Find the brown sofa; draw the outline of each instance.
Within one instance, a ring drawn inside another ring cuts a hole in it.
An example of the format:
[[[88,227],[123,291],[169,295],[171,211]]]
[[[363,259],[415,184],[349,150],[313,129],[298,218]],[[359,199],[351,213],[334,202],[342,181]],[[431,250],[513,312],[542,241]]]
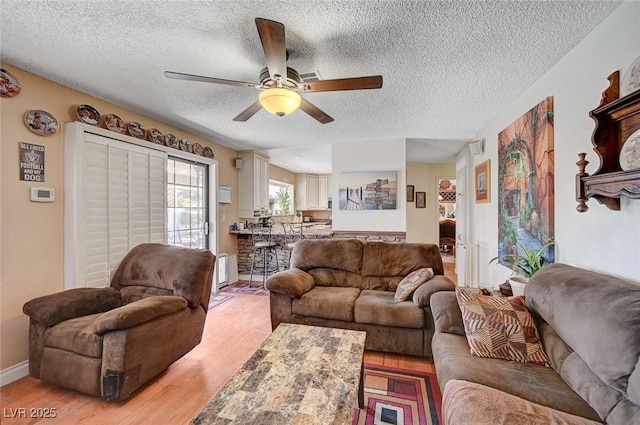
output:
[[[141,244],[132,249],[121,262],[107,288],[77,288],[33,299],[24,305],[23,310],[30,318],[29,345],[29,374],[45,382],[113,400],[123,400],[197,345],[201,339],[211,291],[215,261],[215,257],[210,251],[183,248],[159,244]]]
[[[640,424],[640,286],[614,277],[562,264],[552,264],[541,269],[525,287],[526,305],[536,318],[541,341],[553,367],[547,367],[498,359],[476,357],[470,354],[460,311],[454,293],[439,292],[432,296],[431,303],[436,329],[433,339],[433,352],[439,385],[444,392],[443,413],[448,425],[465,424],[468,417],[486,418],[473,423],[479,424],[562,423],[592,423],[588,420],[617,425]],[[511,410],[504,410],[504,406],[511,406]]]
[[[290,269],[271,276],[265,283],[270,292],[271,319],[273,330],[282,322],[367,331],[366,349],[415,355],[431,356],[431,340],[434,330],[429,303],[430,296],[437,291],[453,291],[455,284],[445,276],[438,245],[382,242],[365,242],[355,239],[300,240],[293,250]],[[433,268],[434,277],[420,286],[407,301],[395,302],[394,297],[397,285],[408,274],[420,268]]]

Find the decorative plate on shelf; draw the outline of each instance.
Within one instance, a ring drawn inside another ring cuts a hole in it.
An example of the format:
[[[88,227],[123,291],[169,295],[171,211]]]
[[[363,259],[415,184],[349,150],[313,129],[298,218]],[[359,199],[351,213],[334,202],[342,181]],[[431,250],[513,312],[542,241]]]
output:
[[[619,160],[621,168],[626,171],[631,170],[640,169],[640,130],[636,130],[625,142],[621,150]]]
[[[134,137],[142,140],[146,139],[146,131],[140,123],[136,122],[130,122],[126,124],[127,132],[127,134]]]
[[[627,95],[637,90],[640,90],[640,57],[638,57],[632,64],[623,77],[622,82],[620,88],[620,96],[622,97]]]
[[[160,131],[154,128],[152,128],[147,130],[147,140],[151,141],[151,142],[162,145],[164,142],[164,137]]]
[[[104,116],[103,124],[102,125],[109,130],[115,132],[122,134],[126,134],[126,126],[123,120],[118,116],[114,114],[108,114]]]
[[[91,106],[86,104],[76,106],[75,111],[76,119],[87,124],[95,126],[100,126],[100,121],[101,115],[96,109]]]
[[[192,145],[191,144],[188,140],[183,138],[183,139],[180,140],[180,149],[184,151],[192,153],[193,151]]]
[[[203,152],[205,157],[212,159],[214,158],[214,153],[212,148],[208,146],[206,147],[204,147],[204,151]]]
[[[55,134],[58,129],[58,122],[52,115],[45,111],[39,110],[29,110],[24,117],[25,124],[29,130],[36,134],[43,136],[49,136]]]
[[[196,143],[193,144],[193,153],[197,155],[202,155],[203,153],[203,149],[202,145],[196,142]]]
[[[164,137],[165,145],[172,148],[177,148],[178,146],[178,141],[176,137],[172,134],[166,134]]]
[[[8,71],[6,69],[0,68],[0,97],[12,97],[17,95],[21,92],[21,87],[17,79]]]

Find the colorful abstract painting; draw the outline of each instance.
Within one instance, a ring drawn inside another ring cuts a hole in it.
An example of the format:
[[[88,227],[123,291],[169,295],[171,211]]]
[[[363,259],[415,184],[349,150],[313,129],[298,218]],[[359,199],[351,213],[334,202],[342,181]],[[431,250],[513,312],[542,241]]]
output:
[[[549,96],[498,134],[498,179],[499,223],[498,253],[500,257],[507,254],[523,253],[523,247],[537,251],[543,245],[554,240],[554,143],[553,98]],[[555,258],[554,246],[549,246],[542,255],[547,262],[553,262]]]

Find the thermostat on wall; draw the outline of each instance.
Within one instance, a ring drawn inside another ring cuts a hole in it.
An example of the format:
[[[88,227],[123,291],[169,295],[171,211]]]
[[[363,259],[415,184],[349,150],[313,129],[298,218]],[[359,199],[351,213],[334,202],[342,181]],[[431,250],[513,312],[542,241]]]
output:
[[[53,188],[37,187],[31,187],[30,190],[30,200],[34,202],[55,202],[55,193]]]

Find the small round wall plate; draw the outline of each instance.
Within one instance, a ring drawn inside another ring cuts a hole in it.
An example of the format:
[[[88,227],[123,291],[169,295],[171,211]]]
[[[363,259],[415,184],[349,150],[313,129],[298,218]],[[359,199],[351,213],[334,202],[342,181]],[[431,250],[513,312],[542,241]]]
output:
[[[620,86],[620,97],[625,96],[640,89],[640,55],[632,64],[626,72],[623,77],[622,82]]]
[[[142,125],[140,123],[136,122],[130,122],[126,124],[127,132],[127,134],[133,137],[140,139],[146,139],[146,132]]]
[[[178,146],[178,141],[176,137],[172,134],[166,134],[164,137],[164,141],[166,146],[173,148],[177,148]]]
[[[193,151],[192,145],[191,144],[188,140],[183,138],[183,139],[180,140],[180,149],[184,151],[192,153]]]
[[[164,137],[160,131],[154,128],[152,128],[147,130],[147,140],[151,141],[151,142],[162,145],[164,142]]]
[[[8,71],[6,69],[0,68],[0,97],[12,97],[17,95],[21,92],[21,87],[17,79]]]
[[[202,145],[196,142],[196,143],[193,144],[193,153],[197,155],[202,155],[203,153],[203,149]]]
[[[122,134],[126,134],[126,125],[124,121],[118,116],[114,114],[108,114],[104,116],[102,126],[111,131],[116,132]]]
[[[621,168],[626,171],[640,169],[640,130],[636,130],[625,142],[621,150],[619,160]]]
[[[206,147],[204,147],[204,149],[203,153],[205,157],[212,159],[214,158],[214,153],[212,148],[208,146]]]
[[[100,113],[96,109],[91,106],[86,104],[81,104],[83,105],[78,105],[75,109],[76,115],[76,119],[87,124],[95,126],[99,126],[101,117]]]
[[[55,134],[58,129],[58,122],[52,115],[45,111],[39,110],[30,110],[25,114],[24,119],[25,124],[29,130],[36,134],[43,136],[49,136]]]

